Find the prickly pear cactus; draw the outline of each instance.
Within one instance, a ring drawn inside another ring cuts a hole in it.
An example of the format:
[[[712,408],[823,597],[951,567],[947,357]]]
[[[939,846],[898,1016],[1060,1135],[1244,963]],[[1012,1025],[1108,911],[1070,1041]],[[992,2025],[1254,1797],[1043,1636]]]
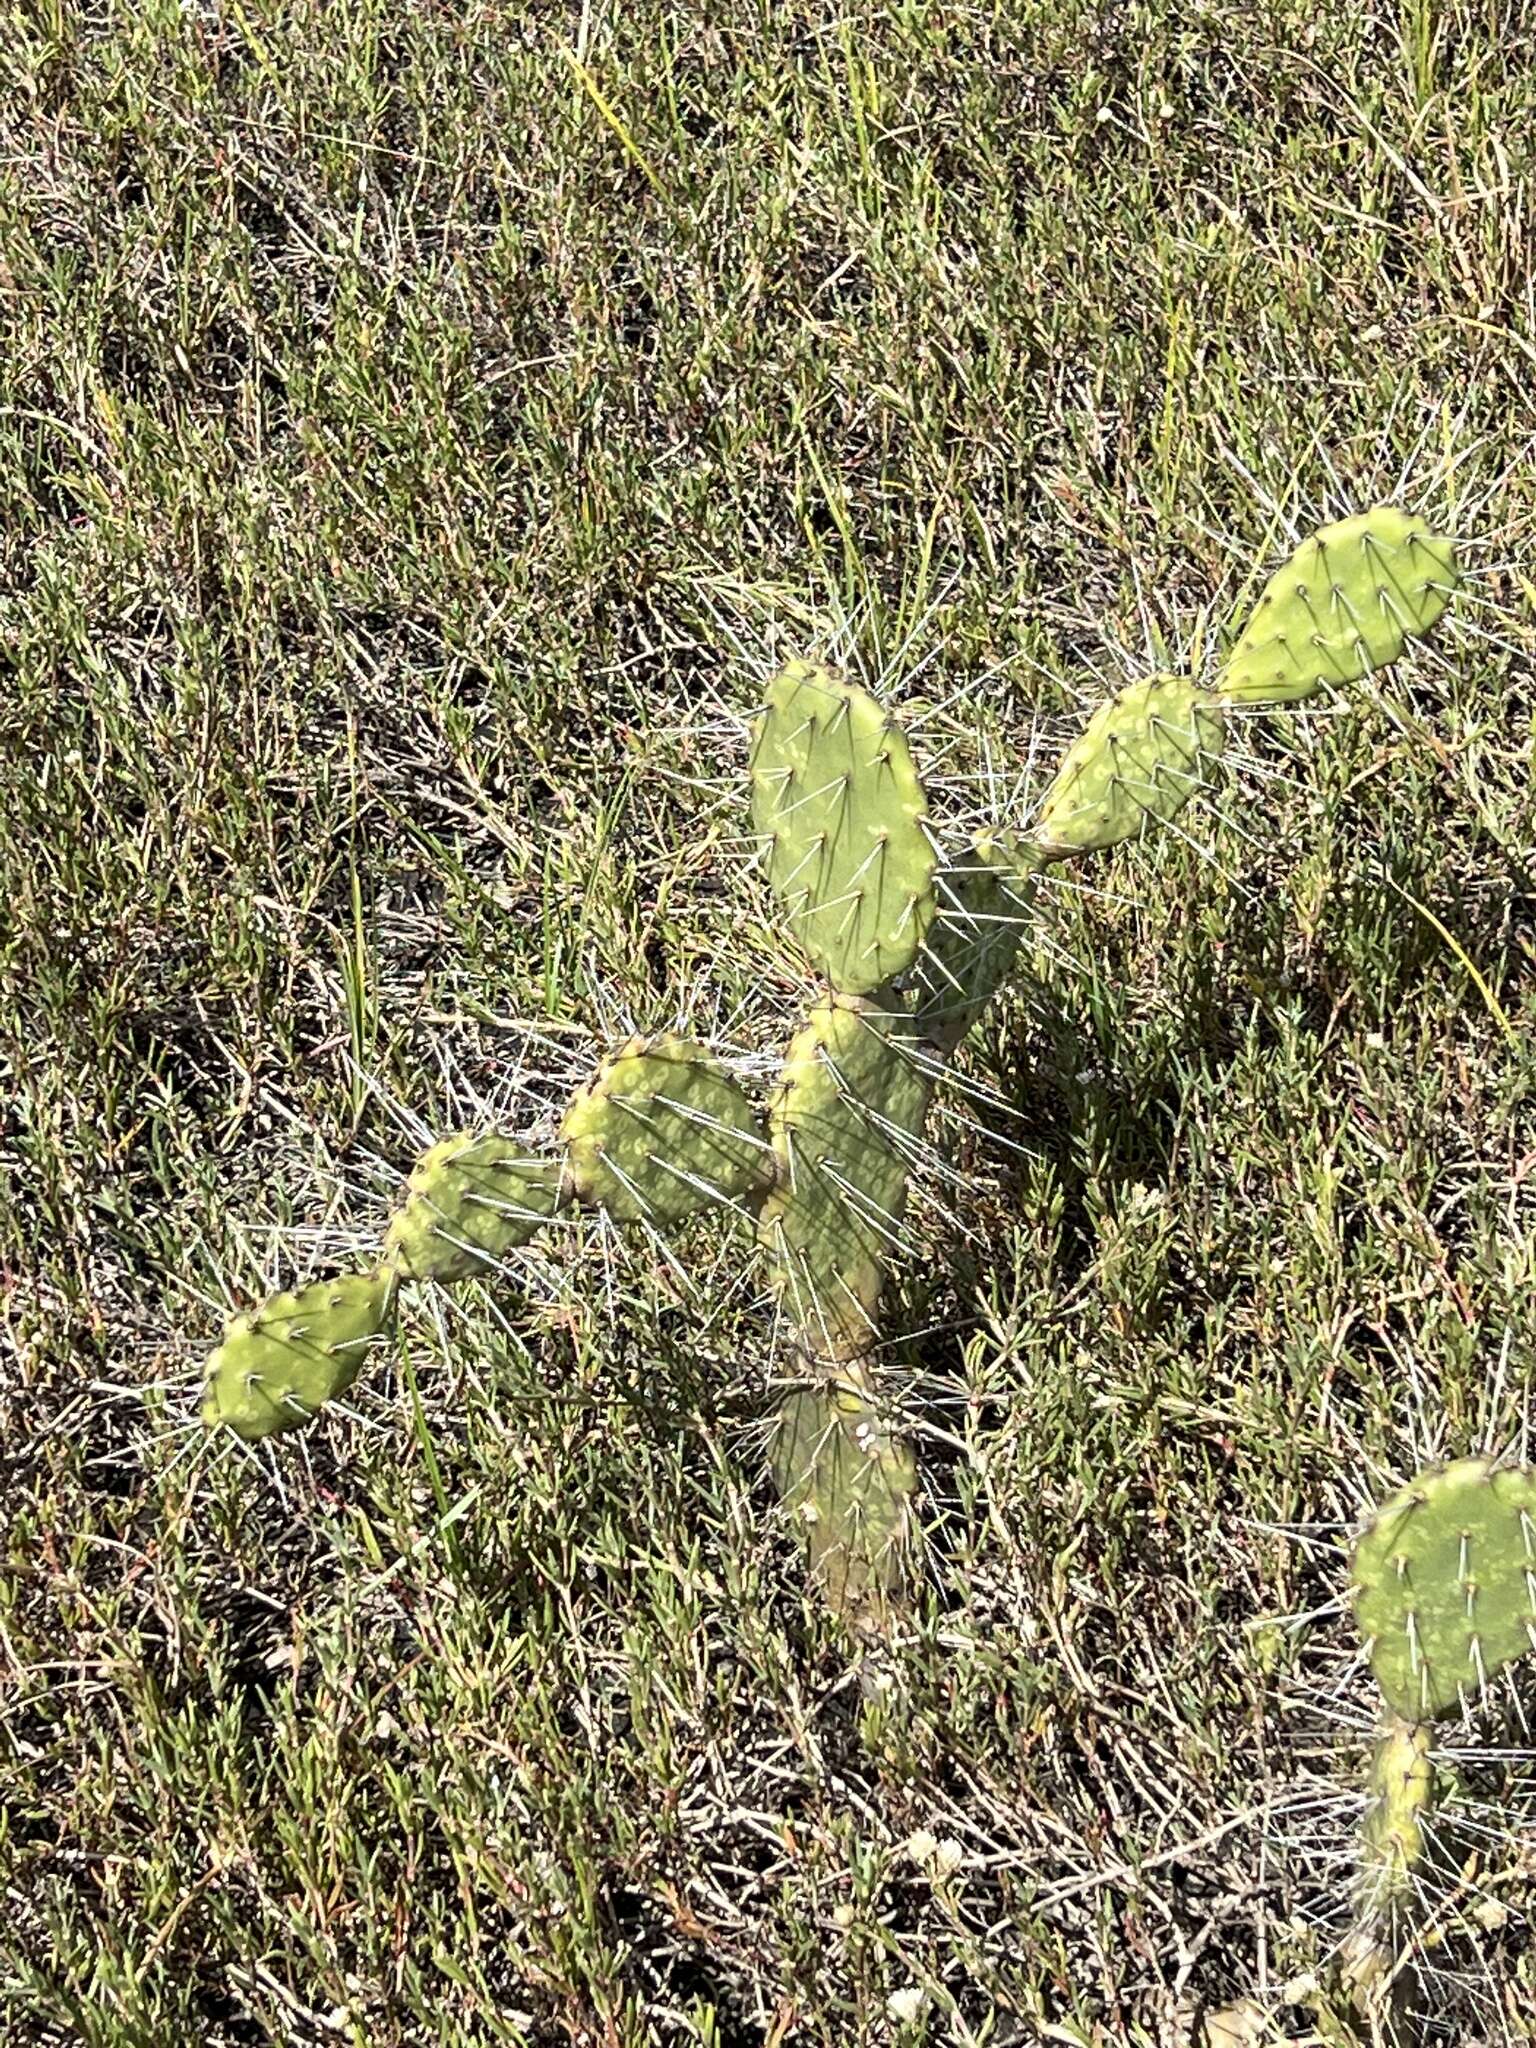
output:
[[[567,1146],[568,1170],[578,1198],[622,1221],[670,1224],[705,1208],[761,1193],[769,1171],[769,1152],[755,1111],[735,1082],[704,1048],[674,1035],[632,1039],[602,1066],[594,1080],[570,1105],[560,1129]]]
[[[754,826],[767,842],[767,871],[801,947],[840,992],[867,994],[910,965],[936,913],[933,879],[938,857],[928,835],[926,801],[903,734],[869,693],[815,664],[794,660],[770,683],[750,767]]]
[[[1434,1768],[1430,1757],[1429,1726],[1389,1715],[1372,1753],[1367,1783],[1368,1804],[1363,1826],[1365,1890],[1376,1903],[1399,1898],[1411,1889],[1413,1872],[1422,1864],[1426,1853],[1425,1824],[1434,1798]]]
[[[1358,1538],[1350,1566],[1354,1615],[1387,1707],[1370,1763],[1356,1887],[1356,1919],[1339,1952],[1342,1989],[1358,2013],[1389,2038],[1413,2002],[1415,1973],[1410,1966],[1422,1919],[1423,1878],[1438,1787],[1429,1738],[1433,1719],[1481,1699],[1490,1680],[1536,1644],[1536,1470],[1476,1457],[1422,1472],[1377,1509]]]
[[[495,1133],[457,1133],[437,1142],[420,1157],[409,1175],[405,1201],[392,1220],[385,1238],[385,1258],[405,1279],[449,1282],[494,1270],[510,1251],[527,1242],[559,1208],[566,1191],[560,1162],[537,1156],[511,1139]]]
[[[396,1275],[383,1265],[371,1272],[317,1282],[295,1292],[273,1294],[255,1309],[234,1316],[210,1359],[200,1409],[207,1427],[223,1426],[249,1441],[301,1428],[353,1384],[369,1352],[383,1340],[393,1313]]]
[[[1392,1997],[1396,1966],[1417,1922],[1423,1870],[1429,1851],[1429,1827],[1438,1791],[1427,1725],[1406,1720],[1388,1711],[1370,1759],[1355,1895],[1356,1920],[1339,1953],[1341,1976],[1354,2002],[1370,2005]]]
[[[1478,1699],[1498,1671],[1536,1645],[1536,1471],[1469,1457],[1438,1471],[1424,1472],[1380,1507],[1356,1546],[1351,1570],[1355,1620],[1368,1645],[1371,1668],[1390,1707],[1410,1721],[1429,1720]]]
[[[1044,801],[1035,837],[1039,850],[1050,859],[1107,848],[1175,818],[1204,783],[1225,742],[1220,708],[1187,678],[1159,674],[1125,689],[1098,710],[1069,752]]]
[[[811,1566],[831,1607],[849,1619],[870,1628],[881,1624],[902,1584],[917,1474],[913,1446],[881,1424],[877,1405],[852,1377],[829,1386],[800,1389],[790,1395],[779,1410],[770,1458],[779,1492],[805,1540]]]
[[[886,1257],[900,1248],[908,1177],[933,1086],[918,1059],[906,1013],[871,1000],[834,997],[816,1006],[791,1047],[768,1115],[777,1166],[776,1181],[762,1208],[759,1235],[768,1252],[773,1282],[805,1357],[833,1367],[864,1356],[878,1338],[877,1314]]]
[[[1397,661],[1408,641],[1429,631],[1444,611],[1459,581],[1454,545],[1434,534],[1425,522],[1392,506],[1381,506],[1325,528],[1303,543],[1266,586],[1218,681],[1216,695],[1238,704],[1286,703],[1306,699],[1327,686],[1356,680]]]
[[[542,1159],[498,1132],[448,1137],[418,1159],[376,1271],[314,1284],[233,1319],[209,1363],[202,1416],[252,1438],[299,1427],[348,1384],[389,1326],[396,1286],[488,1276],[569,1201],[657,1230],[718,1204],[752,1214],[803,1389],[787,1399],[776,1426],[774,1470],[834,1604],[865,1618],[893,1603],[911,1523],[916,1467],[910,1445],[891,1431],[872,1376],[885,1272],[906,1244],[907,1185],[938,1073],[1013,969],[1036,873],[1050,862],[1112,845],[1179,816],[1223,750],[1223,706],[1291,701],[1386,664],[1441,614],[1458,577],[1452,547],[1410,516],[1388,506],[1323,530],[1274,577],[1210,694],[1179,675],[1157,675],[1124,690],[1098,712],[1063,762],[1030,838],[997,825],[941,865],[922,788],[903,732],[872,695],[816,662],[793,660],[769,682],[749,765],[753,820],[790,933],[829,988],[791,1044],[765,1127],[730,1074],[698,1045],[676,1036],[630,1040],[568,1106],[559,1157]],[[1534,1479],[1454,1466],[1384,1508],[1356,1554],[1357,1607],[1387,1699],[1413,1721],[1443,1711],[1524,1648],[1533,1615],[1524,1563]],[[1385,1807],[1380,1847],[1408,1860],[1409,1820]]]

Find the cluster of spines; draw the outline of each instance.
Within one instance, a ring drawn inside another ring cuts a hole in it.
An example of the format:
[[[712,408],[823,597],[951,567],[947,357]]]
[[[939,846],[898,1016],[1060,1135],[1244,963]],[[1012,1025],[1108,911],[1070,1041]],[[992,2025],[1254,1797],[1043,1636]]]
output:
[[[1438,618],[1458,580],[1452,546],[1400,510],[1383,506],[1314,535],[1271,580],[1210,689],[1168,674],[1132,684],[1100,709],[1065,759],[1029,831],[986,831],[954,859],[941,859],[923,787],[899,725],[869,692],[812,662],[793,660],[769,684],[749,768],[754,824],[793,937],[828,985],[791,1048],[764,1127],[736,1084],[702,1047],[677,1038],[633,1040],[609,1059],[566,1112],[559,1157],[541,1157],[493,1131],[445,1138],[418,1160],[377,1268],[273,1299],[233,1321],[210,1363],[203,1418],[253,1437],[300,1426],[349,1385],[367,1351],[386,1340],[400,1286],[488,1273],[571,1203],[654,1228],[720,1202],[754,1214],[804,1387],[782,1409],[773,1463],[782,1493],[814,1536],[811,1553],[837,1605],[854,1614],[880,1607],[900,1583],[916,1464],[884,1413],[875,1367],[883,1274],[903,1239],[906,1186],[938,1072],[1010,974],[1035,875],[1044,867],[1173,823],[1221,756],[1227,706],[1293,702],[1385,666]]]

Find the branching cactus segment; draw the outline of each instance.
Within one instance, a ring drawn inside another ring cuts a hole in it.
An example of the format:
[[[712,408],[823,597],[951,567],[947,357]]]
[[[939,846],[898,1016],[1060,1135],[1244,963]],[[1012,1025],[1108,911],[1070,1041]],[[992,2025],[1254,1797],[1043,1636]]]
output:
[[[1219,759],[1225,740],[1220,708],[1187,679],[1174,675],[1158,675],[1127,687],[1095,713],[1083,735],[1071,747],[1045,799],[1035,840],[1041,852],[1051,859],[1108,848],[1176,817],[1206,780],[1207,765]]]
[[[348,1391],[372,1349],[385,1338],[392,1316],[397,1276],[383,1265],[369,1273],[339,1277],[268,1297],[258,1308],[234,1316],[209,1360],[200,1413],[207,1427],[225,1426],[247,1441],[304,1428],[327,1402]]]
[[[816,665],[794,660],[770,684],[750,764],[754,829],[766,838],[768,878],[787,910],[796,939],[837,990],[867,994],[912,963],[936,911],[933,880],[938,857],[927,831],[927,805],[904,737],[869,693]]]
[[[1437,1789],[1428,1725],[1411,1722],[1388,1711],[1371,1757],[1367,1782],[1367,1802],[1361,1832],[1359,1869],[1355,1889],[1356,1921],[1340,1952],[1343,1978],[1355,2000],[1370,2002],[1392,1997],[1398,1963],[1419,1916],[1420,1889],[1430,1846],[1430,1830]]]
[[[832,1607],[851,1620],[877,1626],[902,1585],[912,1499],[918,1477],[912,1445],[882,1426],[876,1405],[852,1377],[829,1386],[800,1389],[790,1395],[779,1410],[770,1458],[779,1492],[805,1537],[812,1567]]]
[[[405,1201],[391,1222],[385,1241],[385,1256],[404,1279],[448,1282],[492,1272],[510,1251],[528,1242],[556,1211],[568,1192],[560,1163],[533,1154],[509,1138],[493,1133],[459,1133],[441,1140],[422,1155],[409,1176]]]
[[[791,1046],[768,1117],[778,1176],[761,1212],[760,1236],[769,1254],[773,1282],[805,1359],[833,1369],[864,1357],[878,1340],[878,1311],[885,1259],[902,1246],[907,1183],[932,1090],[904,1012],[867,1000],[834,997],[816,1006]]]
[[[1454,545],[1434,535],[1425,522],[1389,505],[1332,524],[1304,542],[1266,587],[1217,684],[1216,695],[1233,703],[1255,704],[1299,702],[1329,685],[1355,681],[1398,660],[1409,640],[1424,635],[1442,615],[1459,581]]]
[[[764,1190],[772,1163],[756,1112],[738,1086],[704,1048],[679,1037],[634,1038],[602,1066],[592,1083],[575,1098],[562,1123],[571,1180],[580,1199],[622,1221],[668,1224],[720,1203],[738,1202]]]
[[[1390,1707],[1410,1721],[1430,1720],[1480,1698],[1495,1674],[1536,1644],[1536,1472],[1472,1457],[1418,1477],[1381,1507],[1355,1547],[1352,1574],[1355,1619],[1369,1646],[1371,1668]]]
[[[1344,1985],[1355,2002],[1372,2018],[1400,2010],[1413,1985],[1404,1964],[1421,1917],[1422,1878],[1438,1789],[1429,1733],[1434,1719],[1480,1701],[1494,1677],[1536,1645],[1536,1470],[1476,1457],[1422,1472],[1378,1508],[1357,1540],[1351,1564],[1352,1605],[1386,1709],[1370,1765],[1360,1851],[1357,1918],[1340,1956]]]

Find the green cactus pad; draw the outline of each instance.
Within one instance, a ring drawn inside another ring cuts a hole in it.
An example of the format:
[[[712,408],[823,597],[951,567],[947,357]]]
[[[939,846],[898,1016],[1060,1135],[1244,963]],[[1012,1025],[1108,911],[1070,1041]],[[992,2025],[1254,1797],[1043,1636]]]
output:
[[[201,1419],[207,1428],[226,1427],[245,1440],[255,1440],[303,1427],[331,1399],[347,1391],[388,1326],[393,1311],[396,1275],[383,1265],[375,1271],[316,1282],[296,1292],[275,1293],[255,1308],[232,1317],[218,1346],[210,1356],[201,1405]]]
[[[1411,1889],[1411,1873],[1425,1860],[1425,1827],[1435,1796],[1435,1771],[1430,1755],[1430,1738],[1428,1724],[1405,1721],[1392,1714],[1373,1751],[1367,1782],[1368,1805],[1363,1826],[1363,1876],[1366,1888],[1381,1901]]]
[[[901,1583],[917,1474],[912,1445],[881,1426],[875,1406],[849,1383],[795,1391],[781,1405],[769,1458],[780,1494],[807,1544],[812,1568],[835,1612],[852,1621],[876,1625]]]
[[[1029,905],[1032,877],[1041,857],[1006,833],[979,834],[966,861],[939,871],[935,886],[940,910],[911,974],[916,1029],[944,1056],[958,1045],[1012,971]]]
[[[925,831],[927,805],[903,735],[870,694],[810,662],[793,661],[770,683],[750,765],[754,829],[768,840],[767,877],[789,912],[793,932],[805,951],[838,991],[866,994],[911,964],[935,914],[933,879],[938,859]]]
[[[573,1100],[560,1129],[568,1149],[568,1170],[579,1198],[621,1220],[668,1224],[715,1204],[752,1195],[766,1183],[772,1162],[754,1109],[735,1082],[701,1046],[667,1035],[630,1041],[603,1065],[593,1082]]]
[[[1218,698],[1236,703],[1286,703],[1308,698],[1327,685],[1354,681],[1397,660],[1409,639],[1425,634],[1443,613],[1460,578],[1452,541],[1434,535],[1424,521],[1388,505],[1330,525],[1306,541],[1267,584],[1215,687]]]
[[[856,1359],[870,1350],[885,1261],[902,1227],[911,1144],[919,1137],[931,1092],[931,1080],[915,1061],[910,1017],[870,1002],[836,998],[816,1006],[789,1048],[781,1080],[769,1110],[769,1130],[776,1158],[776,1181],[761,1210],[760,1237],[769,1254],[773,1283],[807,1357],[832,1364]]]
[[[1051,859],[1107,848],[1177,816],[1206,778],[1208,768],[1221,754],[1225,733],[1219,707],[1185,677],[1160,674],[1126,688],[1096,712],[1085,731],[1071,748],[1045,798],[1035,838],[1041,852]]]
[[[1429,1823],[1438,1794],[1437,1774],[1430,1752],[1430,1726],[1405,1720],[1389,1709],[1370,1758],[1355,1896],[1356,1919],[1340,1947],[1340,1977],[1358,2011],[1368,2012],[1396,1987],[1408,1988],[1397,1968],[1421,1912],[1425,1867],[1430,1851]]]
[[[560,1205],[563,1191],[560,1163],[533,1154],[511,1139],[495,1134],[457,1134],[444,1138],[419,1157],[408,1179],[406,1201],[393,1219],[385,1239],[386,1260],[406,1279],[452,1281],[490,1271],[512,1250],[527,1242]]]
[[[1355,1546],[1352,1565],[1353,1615],[1365,1640],[1375,1678],[1391,1708],[1411,1721],[1429,1720],[1478,1697],[1487,1680],[1536,1644],[1536,1469],[1498,1466],[1491,1460],[1472,1458],[1420,1475],[1378,1509]]]

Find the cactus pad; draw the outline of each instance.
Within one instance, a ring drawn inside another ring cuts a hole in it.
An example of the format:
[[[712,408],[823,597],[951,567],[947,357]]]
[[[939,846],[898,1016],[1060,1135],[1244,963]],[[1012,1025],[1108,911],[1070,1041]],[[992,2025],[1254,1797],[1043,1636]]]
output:
[[[1435,1796],[1435,1771],[1430,1755],[1429,1727],[1390,1715],[1373,1751],[1367,1783],[1368,1804],[1363,1829],[1365,1885],[1379,1903],[1409,1889],[1410,1874],[1425,1860],[1425,1827]]]
[[[776,1484],[808,1546],[812,1567],[834,1611],[852,1621],[877,1622],[901,1581],[917,1472],[911,1444],[881,1428],[875,1406],[850,1383],[795,1391],[780,1408],[770,1456]]]
[[[871,1348],[885,1256],[899,1242],[912,1149],[920,1135],[932,1083],[914,1058],[909,1017],[866,1002],[835,999],[817,1005],[788,1050],[781,1083],[768,1112],[778,1178],[762,1209],[759,1234],[770,1255],[774,1285],[808,1356],[834,1363],[858,1358]]]
[[[1387,505],[1328,526],[1305,542],[1267,584],[1217,683],[1216,694],[1225,701],[1255,704],[1299,701],[1327,686],[1356,680],[1397,660],[1408,640],[1425,634],[1441,616],[1459,579],[1453,543],[1434,534],[1422,520]]]
[[[304,1427],[327,1401],[348,1390],[387,1327],[394,1306],[395,1274],[383,1265],[374,1271],[315,1282],[298,1291],[273,1294],[256,1308],[233,1316],[209,1359],[200,1418],[208,1428],[226,1426],[243,1439],[253,1440]]]
[[[1352,1569],[1354,1611],[1378,1683],[1391,1708],[1411,1721],[1430,1720],[1479,1695],[1488,1679],[1536,1644],[1536,1469],[1500,1467],[1488,1459],[1470,1458],[1420,1475],[1378,1509],[1355,1546]]]
[[[420,1157],[409,1176],[406,1201],[393,1219],[385,1240],[386,1257],[405,1278],[453,1281],[488,1271],[512,1250],[527,1242],[560,1205],[563,1193],[561,1166],[498,1134],[459,1133],[439,1141]]]
[[[1412,1982],[1398,1970],[1420,1914],[1426,1864],[1430,1851],[1429,1823],[1438,1793],[1437,1775],[1430,1751],[1429,1725],[1407,1721],[1389,1709],[1372,1753],[1368,1774],[1355,1903],[1356,1920],[1340,1946],[1340,1977],[1355,2009],[1364,2016],[1409,1988]]]
[[[1206,764],[1219,757],[1225,740],[1219,707],[1186,678],[1159,674],[1123,690],[1095,713],[1086,730],[1070,749],[1043,803],[1035,841],[1044,855],[1054,858],[1111,847],[1153,825],[1173,820],[1204,781]]]
[[[594,1079],[571,1103],[560,1130],[568,1148],[568,1170],[579,1198],[621,1220],[670,1223],[707,1207],[751,1194],[765,1183],[772,1163],[755,1111],[736,1083],[702,1047],[676,1036],[632,1039],[603,1065]]]
[[[770,683],[750,765],[754,827],[767,840],[767,873],[803,949],[839,991],[866,994],[911,964],[936,911],[933,883],[937,857],[925,831],[927,805],[902,732],[868,692],[813,664],[794,660]]]
[[[935,883],[940,910],[912,972],[916,1028],[942,1055],[958,1045],[1012,971],[1028,907],[1032,873],[1040,857],[1005,833],[979,834],[967,860],[939,871]]]

